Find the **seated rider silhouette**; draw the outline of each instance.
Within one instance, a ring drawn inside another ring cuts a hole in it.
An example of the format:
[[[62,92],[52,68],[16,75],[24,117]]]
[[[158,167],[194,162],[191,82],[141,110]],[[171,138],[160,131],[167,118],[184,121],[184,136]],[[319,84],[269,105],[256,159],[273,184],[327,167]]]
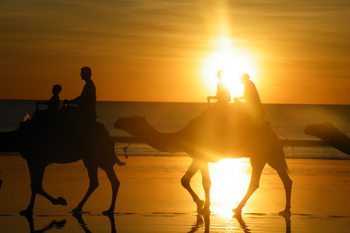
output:
[[[81,68],[81,74],[80,72],[81,79],[85,81],[85,84],[82,91],[81,95],[71,100],[65,100],[64,103],[65,105],[70,104],[76,104],[78,109],[80,121],[81,122],[88,124],[92,124],[96,121],[97,117],[96,110],[96,89],[94,83],[91,78],[92,74],[91,68],[87,66],[85,66]]]
[[[255,117],[256,117],[260,118],[264,116],[264,110],[263,110],[259,94],[257,89],[255,85],[250,79],[249,75],[247,73],[243,73],[241,77],[241,81],[244,86],[244,96],[235,98],[235,101],[240,100],[244,100],[244,101],[249,112]]]
[[[49,117],[52,117],[56,115],[60,108],[60,99],[59,94],[62,90],[62,89],[61,85],[57,84],[55,84],[52,89],[52,97],[47,101],[40,101],[36,102],[36,113],[39,114],[44,114]],[[40,110],[39,107],[41,105],[47,105],[47,109],[45,110]]]
[[[217,77],[218,81],[216,95],[214,96],[209,96],[207,97],[207,101],[209,104],[211,100],[215,100],[220,104],[227,104],[229,103],[231,99],[230,90],[226,87],[225,86],[222,81],[222,70],[218,70],[217,73]]]

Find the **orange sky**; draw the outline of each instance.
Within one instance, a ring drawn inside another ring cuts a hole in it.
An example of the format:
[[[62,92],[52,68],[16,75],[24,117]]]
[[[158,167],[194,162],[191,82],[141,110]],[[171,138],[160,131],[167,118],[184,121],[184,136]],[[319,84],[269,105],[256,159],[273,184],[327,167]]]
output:
[[[347,20],[350,13],[350,4],[342,0],[306,1],[278,0],[217,0],[205,1],[165,0],[95,1],[91,0],[79,1],[57,0],[51,1],[5,0],[1,2],[0,15],[0,99],[45,99],[50,97],[51,86],[59,82],[63,87],[61,98],[70,98],[79,94],[83,84],[79,76],[79,70],[82,65],[91,66],[99,100],[134,101],[169,101],[202,102],[206,101],[206,96],[214,94],[213,89],[208,87],[203,76],[203,64],[206,57],[217,50],[216,42],[222,35],[230,39],[230,46],[248,51],[254,62],[256,70],[254,79],[260,92],[262,101],[266,103],[350,103],[350,25]]]

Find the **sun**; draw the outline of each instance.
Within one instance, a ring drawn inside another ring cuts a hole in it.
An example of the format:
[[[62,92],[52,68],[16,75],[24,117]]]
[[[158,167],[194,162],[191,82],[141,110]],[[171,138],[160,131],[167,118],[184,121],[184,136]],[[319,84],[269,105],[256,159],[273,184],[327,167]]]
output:
[[[217,78],[217,71],[222,69],[222,78],[223,84],[227,86],[231,93],[231,97],[238,97],[243,95],[243,86],[240,81],[240,78],[243,73],[248,73],[253,81],[256,82],[257,72],[257,67],[251,53],[244,49],[234,46],[231,38],[225,37],[221,37],[216,40],[215,46],[215,50],[209,54],[207,56],[204,60],[202,68],[202,76],[205,81],[206,85],[211,93],[216,94]]]
[[[246,191],[249,185],[251,168],[250,165],[249,160],[245,158],[235,159],[223,159],[216,163],[210,164],[210,173],[212,185],[211,188],[211,211],[216,214],[218,214],[222,217],[231,218],[233,213],[232,210],[234,208],[238,205],[240,200],[244,197]]]

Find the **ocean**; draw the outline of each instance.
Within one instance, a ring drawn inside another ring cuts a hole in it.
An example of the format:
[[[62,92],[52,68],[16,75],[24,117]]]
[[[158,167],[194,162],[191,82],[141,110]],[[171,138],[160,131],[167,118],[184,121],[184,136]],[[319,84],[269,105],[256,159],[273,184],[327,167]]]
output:
[[[207,107],[207,103],[167,103],[145,102],[97,102],[97,108],[98,120],[104,124],[110,132],[111,136],[128,136],[125,132],[115,129],[113,125],[116,120],[121,117],[138,116],[143,116],[157,129],[163,132],[173,132],[183,128],[194,118],[200,115]],[[292,104],[264,104],[264,108],[266,113],[266,118],[281,139],[302,140],[317,139],[304,134],[304,129],[307,125],[312,124],[326,122],[331,122],[339,129],[350,136],[350,105],[314,105]],[[35,109],[35,101],[23,100],[2,100],[0,103],[0,131],[7,131],[15,129],[26,113],[32,114]],[[350,159],[349,156],[330,147],[304,146],[302,147],[286,146],[285,151],[287,158],[294,158]],[[134,143],[128,146],[128,155],[144,155],[165,154],[150,147],[144,144]],[[117,153],[123,154],[121,149],[126,144],[116,144]]]

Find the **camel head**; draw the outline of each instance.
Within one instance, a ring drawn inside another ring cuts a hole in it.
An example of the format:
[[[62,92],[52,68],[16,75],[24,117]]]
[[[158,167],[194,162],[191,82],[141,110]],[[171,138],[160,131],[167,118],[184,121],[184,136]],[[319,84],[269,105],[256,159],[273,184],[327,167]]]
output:
[[[115,128],[123,130],[129,133],[134,136],[138,136],[143,134],[147,132],[154,132],[155,130],[146,120],[144,117],[136,116],[134,117],[123,117],[118,119],[114,124]]]
[[[307,126],[304,130],[304,132],[308,135],[314,136],[320,138],[321,138],[325,135],[329,135],[330,133],[335,131],[336,130],[335,126],[331,123],[327,122],[319,124],[311,124]]]

